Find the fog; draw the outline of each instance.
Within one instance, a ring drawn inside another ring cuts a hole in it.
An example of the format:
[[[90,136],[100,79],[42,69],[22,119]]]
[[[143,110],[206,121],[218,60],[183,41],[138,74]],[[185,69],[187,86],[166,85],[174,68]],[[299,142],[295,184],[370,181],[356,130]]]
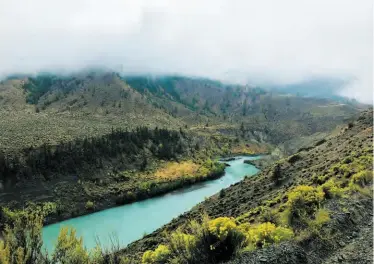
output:
[[[15,73],[36,73],[40,71],[76,71],[86,67],[103,67],[129,74],[179,74],[208,77],[225,81],[250,83],[256,85],[267,83],[287,84],[318,76],[337,78],[348,78],[352,81],[340,90],[340,94],[354,98],[364,102],[371,102],[372,98],[373,12],[371,0],[272,0],[251,1],[247,0],[108,0],[104,1],[92,0],[66,0],[62,1],[48,0],[0,0],[0,75]]]

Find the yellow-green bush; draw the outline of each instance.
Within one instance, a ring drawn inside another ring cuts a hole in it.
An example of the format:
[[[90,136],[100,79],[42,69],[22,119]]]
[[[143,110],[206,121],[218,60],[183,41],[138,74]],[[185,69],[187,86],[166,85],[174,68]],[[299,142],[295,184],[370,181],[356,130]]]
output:
[[[237,225],[237,230],[242,233],[245,234],[247,234],[252,226],[250,223],[242,223],[244,224],[240,224],[238,227]]]
[[[314,175],[312,178],[312,182],[321,185],[319,184],[324,184],[329,178],[329,176],[327,175],[319,175],[321,176]]]
[[[311,186],[302,185],[295,187],[293,190],[288,193],[288,199],[287,203],[291,206],[300,202],[305,205],[312,204],[312,205],[317,204],[319,204],[324,198],[324,193],[321,191]]]
[[[282,241],[291,239],[295,235],[291,229],[283,227],[277,227],[275,224],[268,222],[252,226],[248,228],[248,226],[245,227],[244,230],[247,229],[246,235],[247,241],[247,249],[261,248],[270,244],[277,243]],[[240,226],[238,227],[243,230]]]
[[[235,224],[234,218],[224,217],[219,217],[208,222],[208,228],[210,233],[215,236],[221,240],[222,240],[226,239],[230,231],[232,231],[236,226],[236,222]]]
[[[330,221],[330,215],[329,211],[323,208],[321,208],[317,210],[314,217],[314,220],[311,221],[310,224],[318,228],[320,228],[326,223]]]
[[[283,211],[279,211],[279,212],[276,216],[276,223],[282,226],[289,226],[291,222],[292,218],[292,216],[290,208],[285,205],[282,208],[284,207],[285,208],[281,210]]]
[[[233,218],[223,217],[211,220],[206,217],[204,217],[202,222],[192,221],[188,225],[184,227],[184,230],[180,229],[168,235],[167,234],[168,242],[167,249],[169,250],[167,255],[167,260],[163,259],[164,263],[184,263],[188,264],[199,263],[215,263],[216,260],[228,260],[238,252],[244,246],[245,236],[242,232],[237,229],[237,226]],[[148,251],[143,254],[143,263],[158,263],[155,259],[155,251]]]
[[[372,187],[370,183],[372,183],[373,179],[373,172],[367,171],[369,170],[365,170],[357,173],[353,175],[349,183],[349,187],[348,187],[351,191],[355,191],[360,193],[363,195],[370,197],[373,195],[372,191]]]
[[[332,179],[330,179],[318,188],[321,190],[325,193],[325,197],[328,198],[335,198],[342,197],[347,189],[340,187],[340,185],[336,180]]]
[[[288,200],[286,204],[289,208],[293,216],[301,216],[305,214],[309,214],[315,212],[319,205],[323,200],[325,195],[323,191],[311,186],[301,185],[296,187],[288,193]]]
[[[4,238],[0,243],[0,264],[21,264],[29,263],[48,264],[55,263],[68,264],[72,263],[87,264],[99,264],[108,263],[103,256],[106,255],[98,246],[93,252],[87,251],[81,238],[77,238],[76,233],[73,229],[61,228],[56,246],[49,258],[42,249],[43,242],[41,233],[43,224],[44,217],[56,209],[55,203],[46,203],[41,206],[32,204],[25,210],[19,211],[13,211],[3,208],[3,216],[7,222],[4,232],[3,231]],[[113,264],[118,262],[109,262]]]
[[[184,262],[182,261],[187,262],[192,259],[194,259],[194,256],[196,249],[197,238],[195,236],[188,234],[186,234],[180,231],[176,231],[171,234],[169,238],[169,242],[170,250],[172,253],[172,258],[175,262],[177,259],[179,263]]]
[[[88,210],[93,210],[95,206],[94,204],[95,203],[91,201],[87,201],[85,205],[85,208]]]
[[[151,264],[157,263],[162,264],[166,263],[168,259],[170,256],[170,251],[169,247],[161,244],[153,251],[151,250],[146,251],[143,255],[142,259],[142,263]]]
[[[62,227],[60,231],[55,249],[52,255],[52,263],[75,263],[90,264],[90,259],[89,254],[84,247],[82,238],[77,238],[75,229],[70,229],[66,227]]]
[[[351,181],[352,184],[356,184],[362,187],[369,184],[373,181],[373,172],[372,172],[368,170],[364,170],[357,173],[352,176]]]
[[[314,219],[311,219],[307,220],[307,222],[308,228],[299,234],[299,240],[307,239],[309,237],[313,235],[325,239],[323,233],[327,231],[327,230],[322,229],[323,226],[331,220],[329,211],[323,208],[319,208],[316,212],[314,216]]]
[[[38,206],[34,204],[30,204],[29,210],[13,211],[3,207],[2,214],[6,222],[5,229],[3,233],[3,241],[0,242],[0,264],[27,263],[44,263],[46,258],[42,251],[42,238],[41,233],[44,217],[56,209],[56,205],[53,203],[45,203],[44,205]]]

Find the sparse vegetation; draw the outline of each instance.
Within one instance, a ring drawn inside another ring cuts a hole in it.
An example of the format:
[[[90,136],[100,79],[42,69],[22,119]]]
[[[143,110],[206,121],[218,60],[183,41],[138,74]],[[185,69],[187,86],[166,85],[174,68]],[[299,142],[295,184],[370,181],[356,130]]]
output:
[[[85,207],[87,210],[93,210],[95,206],[94,204],[95,203],[91,201],[87,201]]]
[[[53,221],[113,206],[151,197],[200,181],[221,176],[225,165],[214,161],[218,155],[270,153],[281,142],[287,154],[287,141],[331,130],[348,116],[357,112],[357,108],[347,104],[337,105],[328,100],[271,94],[259,88],[253,89],[206,80],[180,77],[146,78],[141,77],[125,78],[113,73],[88,73],[81,76],[60,77],[47,75],[31,78],[8,80],[0,84],[0,186],[3,192],[1,204],[16,208],[24,207],[25,211],[2,210],[1,222],[4,226],[4,240],[0,242],[0,263],[8,264],[19,263],[134,263],[170,263],[218,263],[284,242],[306,244],[314,248],[316,238],[333,243],[326,238],[331,230],[345,232],[334,223],[345,218],[336,215],[354,211],[346,207],[347,197],[355,201],[372,198],[372,143],[372,119],[362,116],[330,138],[318,138],[317,143],[301,148],[302,152],[279,161],[275,167],[220,192],[168,226],[168,232],[157,232],[130,246],[131,255],[111,254],[98,248],[89,253],[83,246],[83,241],[76,237],[74,230],[62,229],[54,252],[49,257],[42,250],[40,231],[44,221]],[[41,207],[26,204],[31,199],[54,202]],[[212,219],[196,220],[206,209]],[[15,189],[20,197],[12,195]]]
[[[227,259],[247,259],[243,256],[263,256],[267,251],[258,251],[259,248],[273,244],[277,241],[271,234],[276,234],[288,245],[295,244],[313,256],[327,259],[348,241],[356,241],[350,234],[358,228],[362,231],[366,230],[368,214],[372,196],[372,157],[367,156],[373,151],[362,146],[372,145],[372,129],[368,121],[369,130],[365,125],[355,123],[351,131],[345,131],[334,138],[326,140],[327,144],[321,144],[318,149],[311,149],[307,156],[302,155],[297,163],[290,164],[287,158],[279,161],[284,179],[276,188],[270,187],[273,180],[271,176],[274,170],[270,168],[256,176],[245,180],[238,185],[225,189],[224,194],[219,194],[216,199],[209,199],[191,212],[195,213],[206,210],[215,217],[207,222],[218,227],[209,229],[209,224],[205,224],[206,232],[213,233],[215,237],[226,237],[227,230],[236,230],[247,239],[238,244],[237,250],[231,251],[230,256],[221,257],[211,262],[207,261],[203,263],[218,263]],[[172,226],[178,226],[184,234],[193,235],[184,219],[194,216],[188,213],[184,218],[173,221]],[[363,248],[368,248],[362,244],[352,252],[353,256]],[[203,253],[199,250],[199,255],[211,256],[213,250]],[[204,221],[197,224],[200,228],[204,228]],[[174,263],[170,257],[165,263]],[[292,254],[282,251],[286,247],[282,246],[281,253]],[[249,233],[254,235],[251,241]],[[271,250],[277,251],[275,246]],[[228,215],[235,217],[226,217]]]

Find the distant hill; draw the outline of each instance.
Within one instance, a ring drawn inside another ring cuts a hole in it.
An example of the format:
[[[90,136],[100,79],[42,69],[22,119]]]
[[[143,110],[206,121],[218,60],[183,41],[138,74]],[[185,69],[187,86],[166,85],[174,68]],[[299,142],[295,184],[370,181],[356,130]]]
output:
[[[117,128],[143,126],[177,128],[187,126],[200,133],[222,133],[254,140],[269,141],[276,144],[300,135],[307,135],[332,129],[363,107],[357,104],[345,104],[329,99],[308,98],[239,85],[230,85],[217,81],[200,78],[192,78],[180,76],[161,76],[157,77],[141,76],[124,76],[111,72],[93,71],[95,72],[83,72],[70,75],[42,74],[35,76],[13,76],[0,83],[0,127],[4,133],[0,137],[0,147],[5,148],[20,148],[31,145],[36,146],[46,143],[56,143],[88,135],[95,136],[109,133],[112,127]]]
[[[339,91],[341,91],[345,86],[349,84],[349,80],[343,79],[327,78],[323,78],[312,78],[299,82],[281,85],[267,85],[266,89],[280,92],[292,94],[300,96],[324,98],[346,103],[354,103],[358,104],[358,102],[353,99],[350,99],[343,96],[339,95]]]

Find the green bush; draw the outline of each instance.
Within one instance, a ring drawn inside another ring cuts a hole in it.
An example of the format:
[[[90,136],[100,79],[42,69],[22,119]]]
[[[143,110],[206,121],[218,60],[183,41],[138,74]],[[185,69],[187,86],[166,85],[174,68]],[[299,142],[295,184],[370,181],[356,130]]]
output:
[[[301,159],[301,156],[299,154],[295,154],[293,155],[288,158],[288,162],[292,164],[296,162]]]
[[[243,250],[251,250],[264,247],[268,245],[291,239],[295,236],[291,229],[285,227],[281,227],[269,222],[252,226],[248,223],[237,225],[233,218],[225,217],[221,217],[211,220],[204,218],[201,224],[192,220],[184,232],[177,230],[168,236],[168,246],[161,245],[154,251],[146,251],[143,255],[143,263],[180,263],[185,264],[216,263],[227,261],[239,253]],[[165,254],[160,254],[156,253],[158,249]],[[163,256],[157,260],[158,255]]]
[[[348,187],[351,191],[355,191],[360,193],[365,196],[372,197],[373,193],[372,192],[372,188],[371,184],[373,180],[373,172],[372,172],[368,170],[364,170],[357,173],[353,175],[349,183],[349,187]]]
[[[165,264],[170,256],[170,250],[167,246],[163,245],[159,245],[154,251],[150,250],[146,251],[143,255],[142,259],[142,263],[147,264],[151,264],[155,263],[156,264]]]
[[[198,256],[197,251],[198,253],[197,246],[197,241],[196,236],[188,234],[186,234],[180,231],[175,231],[177,232],[172,233],[169,238],[169,243],[171,251],[173,254],[173,258],[172,258],[175,263],[188,263],[193,261]]]
[[[236,228],[236,223],[235,223],[233,218],[224,217],[220,217],[209,221],[208,226],[209,232],[216,237],[221,240],[225,240],[230,232],[235,228]]]
[[[336,180],[332,179],[330,179],[322,185],[321,185],[320,189],[325,193],[325,198],[329,199],[330,198],[338,198],[343,196],[346,190],[345,188],[340,187],[340,185]]]
[[[108,258],[106,253],[101,251],[99,247],[91,252],[85,249],[82,238],[77,238],[75,230],[66,228],[61,228],[55,248],[50,257],[42,249],[43,243],[41,234],[43,223],[43,219],[49,214],[55,211],[55,204],[46,202],[43,206],[31,205],[25,210],[19,211],[11,211],[7,209],[3,209],[3,215],[6,221],[11,223],[6,225],[4,232],[4,240],[0,240],[0,264],[32,264],[36,263],[41,264],[53,264],[57,263],[66,264],[91,264],[118,263]]]
[[[90,201],[87,201],[85,205],[86,210],[93,210],[95,207],[94,202]]]
[[[52,263],[71,263],[90,264],[90,260],[89,253],[84,247],[82,238],[77,238],[76,233],[74,229],[70,229],[66,227],[62,227],[60,231],[55,249],[52,255]]]
[[[239,252],[244,247],[245,235],[239,231],[233,218],[223,217],[211,220],[204,216],[202,223],[191,221],[188,226],[185,227],[185,232],[178,230],[168,235],[168,248],[171,253],[167,255],[168,263],[184,263],[189,264],[212,263],[216,263],[228,260]],[[143,256],[143,263],[158,263],[154,257],[155,251],[146,251]],[[166,259],[163,259],[164,263],[166,263]]]
[[[321,208],[316,211],[313,221],[310,221],[309,225],[312,226],[317,227],[315,228],[319,229],[326,223],[330,221],[330,215],[329,211],[323,208]]]
[[[308,226],[304,233],[304,239],[310,237],[311,235],[320,237],[320,238],[324,239],[323,233],[327,230],[323,230],[322,227],[331,220],[329,211],[323,208],[319,208],[316,212],[313,219],[307,220],[307,224]]]
[[[329,176],[327,175],[319,175],[321,176],[314,175],[312,178],[312,182],[319,185],[324,184],[329,178]]]
[[[288,200],[286,204],[286,209],[284,213],[286,215],[287,211],[291,214],[289,216],[290,224],[293,224],[296,219],[300,220],[305,217],[312,215],[319,207],[320,204],[324,199],[325,194],[321,189],[310,186],[301,185],[296,187],[288,193]]]
[[[271,244],[278,243],[282,241],[291,239],[295,235],[291,229],[283,227],[277,227],[275,224],[268,222],[257,225],[253,226],[248,226],[248,225],[243,228],[241,228],[245,233],[247,240],[247,244],[246,249],[251,250],[264,247]]]
[[[276,164],[273,169],[272,172],[271,177],[272,181],[276,184],[274,185],[279,185],[281,181],[281,169],[279,164]]]
[[[357,173],[352,176],[351,181],[352,184],[356,184],[362,187],[363,187],[371,183],[372,183],[373,179],[373,172],[372,172],[368,170],[364,170]]]

